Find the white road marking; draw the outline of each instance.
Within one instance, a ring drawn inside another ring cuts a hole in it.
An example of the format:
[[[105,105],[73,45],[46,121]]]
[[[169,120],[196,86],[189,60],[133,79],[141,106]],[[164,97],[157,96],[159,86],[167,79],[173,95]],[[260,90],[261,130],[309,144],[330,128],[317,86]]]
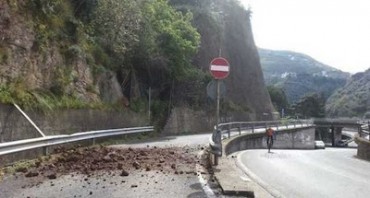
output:
[[[201,173],[201,172],[205,172],[203,167],[198,163],[196,165],[196,169],[199,182],[201,185],[204,192],[208,198],[215,198],[217,197],[213,191],[207,183],[208,183],[208,181],[204,179]],[[202,154],[203,156],[204,151],[200,151],[198,154],[198,159],[201,159]]]
[[[228,72],[229,70],[229,66],[219,65],[211,65],[211,71],[217,71]]]

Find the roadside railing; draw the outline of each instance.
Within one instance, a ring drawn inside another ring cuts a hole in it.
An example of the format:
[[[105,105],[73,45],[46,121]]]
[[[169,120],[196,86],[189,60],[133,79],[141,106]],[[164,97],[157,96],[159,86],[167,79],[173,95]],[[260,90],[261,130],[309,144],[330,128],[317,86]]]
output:
[[[368,122],[362,122],[358,124],[362,124],[361,125],[359,128],[359,137],[366,139],[367,136],[367,138],[370,142],[370,121],[366,121]]]
[[[242,133],[240,132],[248,130],[252,133],[254,133],[256,129],[262,129],[262,128],[266,129],[270,127],[273,127],[277,129],[275,130],[279,130],[279,128],[288,128],[290,127],[295,128],[298,126],[300,127],[312,125],[312,120],[280,120],[276,121],[266,121],[244,122],[237,122],[221,123],[217,126],[214,126],[214,130],[220,130],[222,134],[227,134],[227,138],[230,138],[232,132],[239,132],[239,136]]]
[[[243,131],[247,131],[253,133],[258,129],[266,129],[270,127],[274,128],[277,130],[284,128],[288,129],[289,128],[300,128],[306,126],[310,126],[313,124],[312,120],[280,120],[276,121],[265,121],[243,122],[235,122],[221,123],[214,126],[214,131],[210,139],[210,143],[211,153],[215,155],[215,163],[217,166],[217,157],[222,157],[222,145],[221,141],[223,136],[223,134],[227,134],[227,138],[229,138],[233,135],[241,135]],[[235,132],[235,134],[232,133]]]
[[[154,130],[153,126],[147,126],[145,127],[123,128],[119,129],[99,130],[95,131],[81,132],[68,135],[42,136],[44,137],[21,140],[11,142],[0,143],[0,156],[3,155],[22,151],[39,148],[43,148],[46,155],[48,152],[48,147],[56,145],[91,139],[94,145],[95,139],[98,138],[113,136],[140,133],[155,131]]]

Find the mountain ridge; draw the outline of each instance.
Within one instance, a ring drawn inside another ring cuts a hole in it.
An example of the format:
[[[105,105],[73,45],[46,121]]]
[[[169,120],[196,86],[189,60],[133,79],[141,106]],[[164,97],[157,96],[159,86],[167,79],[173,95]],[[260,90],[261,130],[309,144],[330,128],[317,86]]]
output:
[[[259,52],[264,78],[267,85],[271,85],[279,87],[285,90],[289,102],[293,103],[297,101],[306,94],[314,92],[319,93],[324,93],[325,97],[328,98],[336,88],[343,87],[350,75],[349,73],[341,71],[331,66],[322,63],[307,55],[296,52],[284,50],[271,50],[259,48],[258,52]]]

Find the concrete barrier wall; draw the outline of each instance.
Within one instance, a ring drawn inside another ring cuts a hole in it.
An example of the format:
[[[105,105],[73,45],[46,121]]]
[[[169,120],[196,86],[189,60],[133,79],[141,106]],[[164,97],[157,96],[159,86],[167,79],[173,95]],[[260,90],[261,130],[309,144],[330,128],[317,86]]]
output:
[[[369,160],[370,160],[370,141],[360,137],[355,137],[355,141],[358,145],[357,156],[362,159]]]
[[[273,147],[273,149],[315,149],[315,127],[311,126],[309,127],[300,128],[294,129],[285,129],[279,130],[275,132],[275,137]],[[234,152],[250,149],[262,149],[267,148],[265,132],[260,132],[258,133],[246,134],[228,139],[223,141],[224,154],[228,155]]]

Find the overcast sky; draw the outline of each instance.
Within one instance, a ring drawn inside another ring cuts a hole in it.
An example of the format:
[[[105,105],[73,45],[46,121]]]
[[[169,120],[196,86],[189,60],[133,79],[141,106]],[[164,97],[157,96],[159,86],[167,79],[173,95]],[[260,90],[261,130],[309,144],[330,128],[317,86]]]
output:
[[[252,27],[256,44],[259,47],[268,49],[285,50],[289,50],[304,53],[323,63],[339,69],[343,71],[354,73],[364,71],[370,67],[370,0],[240,0],[247,8],[249,4],[252,11]]]

